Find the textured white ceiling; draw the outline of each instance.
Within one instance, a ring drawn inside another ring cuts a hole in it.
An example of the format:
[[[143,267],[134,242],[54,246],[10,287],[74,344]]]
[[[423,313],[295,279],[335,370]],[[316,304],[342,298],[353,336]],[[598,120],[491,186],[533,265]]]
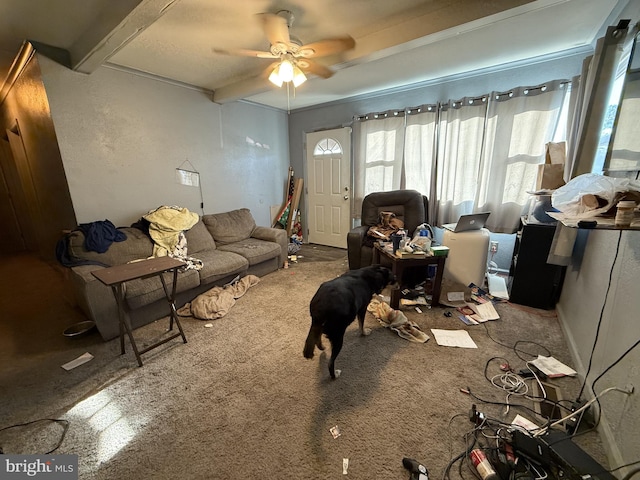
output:
[[[256,18],[257,13],[288,9],[296,16],[290,31],[305,43],[348,34],[356,39],[356,48],[339,56],[318,60],[337,72],[329,79],[312,78],[297,90],[289,105],[293,109],[493,66],[592,45],[600,30],[632,0],[427,0],[294,0],[280,1],[258,0],[128,0],[14,0],[0,2],[0,72],[7,67],[23,40],[28,39],[70,51],[73,69],[89,73],[104,63],[161,77],[213,91],[215,100],[221,102],[241,98],[282,109],[288,108],[286,93],[257,76],[272,62],[267,59],[224,56],[213,52],[212,48],[268,50],[269,45]]]

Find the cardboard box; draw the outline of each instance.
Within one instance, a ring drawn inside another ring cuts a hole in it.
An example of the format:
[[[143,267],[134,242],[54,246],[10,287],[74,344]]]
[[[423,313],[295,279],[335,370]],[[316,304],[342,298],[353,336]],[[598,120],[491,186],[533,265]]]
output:
[[[447,256],[449,252],[449,247],[445,246],[432,246],[431,249],[433,256]]]
[[[566,144],[563,142],[556,143],[550,142],[545,145],[545,164],[538,165],[538,170],[536,182],[536,191],[545,190],[554,190],[566,184],[563,178],[564,174],[564,169]]]

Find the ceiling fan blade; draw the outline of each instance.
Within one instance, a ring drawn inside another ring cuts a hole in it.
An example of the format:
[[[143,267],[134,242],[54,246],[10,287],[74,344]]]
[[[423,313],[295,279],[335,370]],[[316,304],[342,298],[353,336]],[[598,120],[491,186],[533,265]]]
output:
[[[290,42],[289,30],[286,19],[279,15],[267,13],[259,14],[265,34],[271,45],[275,45],[281,43],[288,45]]]
[[[268,67],[263,70],[259,76],[264,79],[268,79],[268,78],[276,67],[280,64],[279,60],[278,62],[274,62],[269,65]]]
[[[350,36],[344,36],[346,37],[341,37],[322,40],[301,46],[299,55],[305,57],[315,56],[320,57],[342,52],[355,48],[355,40]]]
[[[325,66],[306,58],[305,59],[301,59],[296,62],[299,67],[305,73],[310,73],[319,76],[323,78],[329,78],[333,76],[334,72]]]
[[[233,50],[213,48],[212,50],[216,53],[226,55],[243,56],[274,59],[272,58],[279,58],[278,56],[274,55],[270,52],[254,50],[244,49],[231,49]]]

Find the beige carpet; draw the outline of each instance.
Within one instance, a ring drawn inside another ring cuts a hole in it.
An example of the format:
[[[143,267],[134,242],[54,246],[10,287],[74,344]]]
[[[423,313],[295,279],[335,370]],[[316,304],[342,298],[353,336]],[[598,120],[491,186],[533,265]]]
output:
[[[3,407],[0,413],[0,427],[42,418],[64,418],[71,424],[57,453],[78,453],[81,479],[238,479],[253,478],[284,479],[405,479],[409,477],[401,462],[403,456],[415,457],[426,465],[432,478],[442,478],[448,462],[465,448],[462,437],[473,428],[467,416],[473,402],[488,415],[510,422],[517,413],[543,423],[526,409],[483,404],[460,391],[467,388],[483,399],[502,402],[506,396],[483,377],[486,362],[500,356],[518,370],[525,365],[511,347],[518,341],[533,340],[542,346],[520,343],[520,348],[533,355],[548,353],[571,366],[571,361],[554,312],[532,310],[506,304],[497,305],[500,320],[469,328],[456,317],[443,314],[451,308],[404,312],[432,338],[425,344],[409,342],[379,324],[372,316],[366,322],[373,330],[369,337],[359,337],[356,321],[348,328],[343,349],[335,364],[343,373],[336,381],[329,380],[326,354],[317,354],[313,360],[303,359],[302,349],[310,323],[308,304],[320,283],[346,271],[346,256],[304,255],[304,248],[297,264],[264,277],[242,297],[225,317],[214,321],[182,320],[189,343],[176,340],[143,355],[144,366],[139,369],[127,341],[127,353],[120,357],[118,340],[103,343],[97,334],[72,340],[53,334],[39,352],[16,352],[0,371]],[[59,438],[60,427],[43,422],[29,427],[0,432],[0,443],[6,453],[40,453],[53,447]],[[467,349],[437,346],[430,328],[467,330],[479,348]],[[576,440],[599,461],[605,463],[597,436],[591,432]],[[157,337],[169,323],[165,319],[134,332],[140,343]],[[553,380],[565,398],[573,399],[581,386],[576,378]],[[95,359],[67,373],[59,366],[88,351]],[[497,361],[489,363],[489,376],[499,373]],[[348,475],[343,475],[343,459],[349,459]],[[462,478],[474,478],[464,465]],[[456,464],[450,478],[461,478]],[[334,439],[331,428],[337,427],[341,435]],[[511,397],[511,403],[532,403]]]

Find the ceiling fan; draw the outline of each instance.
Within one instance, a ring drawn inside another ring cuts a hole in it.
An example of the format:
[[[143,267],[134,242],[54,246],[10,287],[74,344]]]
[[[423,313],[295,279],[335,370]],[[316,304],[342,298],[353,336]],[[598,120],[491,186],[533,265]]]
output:
[[[290,34],[289,30],[294,20],[292,12],[285,10],[280,10],[276,14],[268,13],[257,14],[265,34],[271,45],[269,51],[238,49],[230,50],[213,48],[214,52],[227,55],[235,55],[271,59],[278,59],[265,70],[265,74],[271,82],[280,87],[284,83],[292,82],[295,88],[307,80],[306,74],[312,74],[325,78],[331,77],[334,72],[325,66],[313,60],[312,57],[322,57],[353,49],[356,41],[350,36],[330,38],[308,44],[304,44],[296,37]]]

